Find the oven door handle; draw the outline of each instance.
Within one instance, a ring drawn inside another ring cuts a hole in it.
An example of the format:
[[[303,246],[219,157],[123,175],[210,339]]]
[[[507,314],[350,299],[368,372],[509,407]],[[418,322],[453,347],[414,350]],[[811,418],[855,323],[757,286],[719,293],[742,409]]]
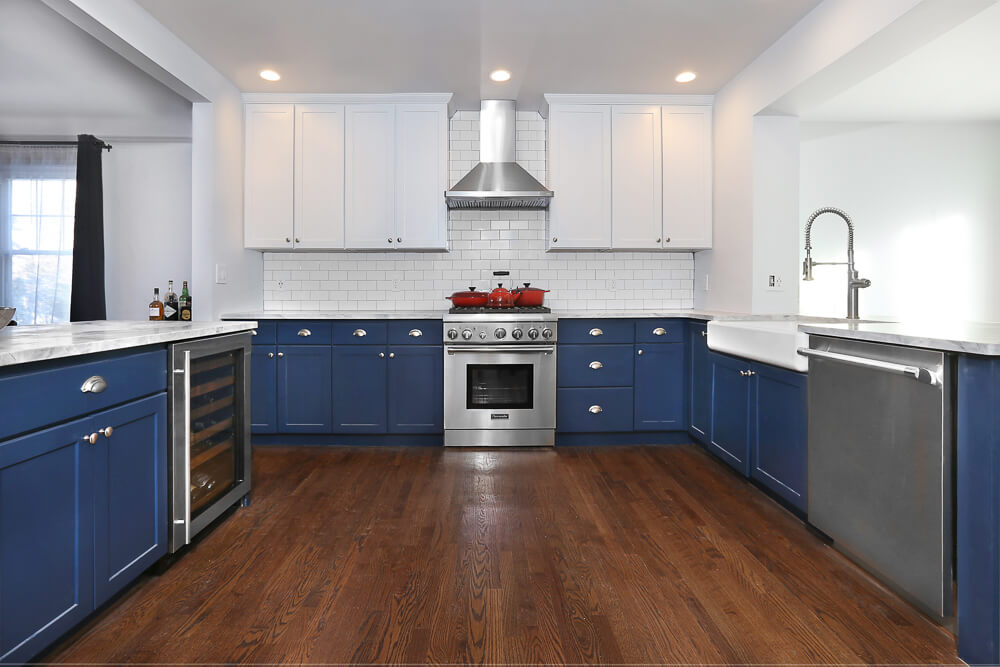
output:
[[[555,351],[555,346],[525,346],[504,345],[500,346],[451,346],[447,348],[447,353],[451,355],[459,352],[480,353],[514,352],[521,353],[529,352],[534,353],[543,353],[548,354]]]

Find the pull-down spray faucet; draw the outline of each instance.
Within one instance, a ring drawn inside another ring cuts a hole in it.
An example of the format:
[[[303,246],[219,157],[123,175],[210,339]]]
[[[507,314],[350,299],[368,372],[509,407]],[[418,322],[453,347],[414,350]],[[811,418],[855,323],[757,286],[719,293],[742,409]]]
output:
[[[849,216],[842,210],[832,207],[825,207],[817,210],[810,215],[807,221],[805,229],[805,243],[806,257],[803,263],[803,281],[813,281],[812,267],[819,265],[843,265],[845,262],[814,262],[811,257],[811,229],[816,218],[825,213],[832,213],[843,219],[847,226],[848,234],[847,286],[848,290],[847,301],[847,319],[859,319],[858,310],[858,301],[859,289],[868,287],[872,284],[869,279],[860,278],[854,264],[854,226]]]

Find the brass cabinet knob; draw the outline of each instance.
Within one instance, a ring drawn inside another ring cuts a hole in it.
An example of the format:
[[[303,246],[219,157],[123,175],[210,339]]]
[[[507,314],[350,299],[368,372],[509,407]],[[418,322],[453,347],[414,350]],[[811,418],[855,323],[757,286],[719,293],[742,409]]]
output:
[[[638,355],[643,355],[643,350],[641,349],[640,348],[637,352]]]
[[[101,429],[100,428],[98,432],[108,438],[110,438],[113,432],[113,426],[108,426]]]
[[[669,237],[667,237],[664,242],[666,243],[670,243],[671,242],[671,238]]]
[[[391,237],[389,238],[387,238],[387,242],[390,243],[394,242],[393,241]]]
[[[661,243],[662,239],[663,238],[658,237],[656,240],[656,243]]]
[[[273,352],[269,352],[267,356],[269,357],[267,358],[274,358],[275,354]]]
[[[286,237],[286,243],[290,243],[291,242],[291,238],[290,237]]]
[[[396,241],[398,242],[396,243],[401,243],[402,241],[401,237],[397,237]]]
[[[383,352],[381,352],[378,354],[379,358],[383,358],[385,357],[385,353]]]
[[[285,356],[283,352],[278,352],[277,355],[278,358],[282,358]]]
[[[389,353],[389,358],[391,359],[395,357],[395,354],[392,352]]]
[[[701,330],[701,332],[700,332],[703,337],[707,337],[707,330]]]
[[[295,243],[300,243],[300,239],[299,237],[295,237]]]
[[[92,445],[96,444],[98,437],[98,433],[92,433],[83,437],[82,440]]]

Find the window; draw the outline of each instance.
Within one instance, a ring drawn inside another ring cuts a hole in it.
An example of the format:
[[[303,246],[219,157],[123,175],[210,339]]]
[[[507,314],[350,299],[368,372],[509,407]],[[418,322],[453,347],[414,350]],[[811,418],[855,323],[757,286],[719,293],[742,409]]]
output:
[[[42,324],[68,321],[70,308],[75,198],[75,147],[1,146],[0,151],[0,305],[16,307],[15,319],[21,324]]]

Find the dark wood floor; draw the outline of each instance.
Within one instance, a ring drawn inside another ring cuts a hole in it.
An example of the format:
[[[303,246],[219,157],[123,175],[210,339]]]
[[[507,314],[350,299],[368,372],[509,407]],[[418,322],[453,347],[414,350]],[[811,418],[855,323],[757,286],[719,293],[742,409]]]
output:
[[[466,451],[434,449],[258,448],[255,452],[253,505],[228,517],[162,576],[146,578],[100,617],[44,659],[64,662],[599,663],[958,663],[952,636],[914,611],[811,534],[802,523],[695,446],[528,451]]]

